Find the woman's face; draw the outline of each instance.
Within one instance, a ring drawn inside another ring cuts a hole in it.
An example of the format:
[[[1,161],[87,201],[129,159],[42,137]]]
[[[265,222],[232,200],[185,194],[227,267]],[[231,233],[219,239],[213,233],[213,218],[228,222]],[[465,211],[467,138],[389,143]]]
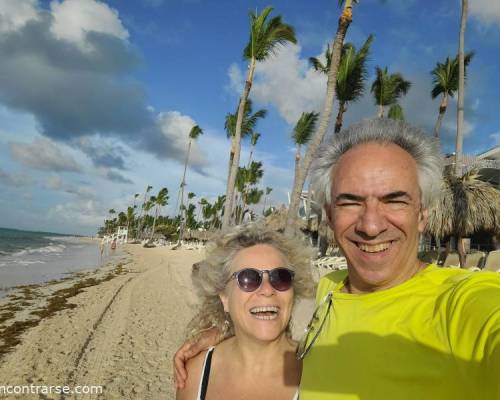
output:
[[[293,287],[285,291],[278,291],[270,285],[268,273],[264,273],[262,283],[259,288],[252,292],[246,292],[239,288],[236,279],[231,279],[224,290],[220,295],[225,311],[229,313],[233,322],[236,335],[245,335],[254,339],[265,341],[275,340],[285,332],[291,316],[294,294]],[[233,260],[231,272],[236,272],[246,268],[253,268],[259,270],[270,270],[281,267],[287,267],[287,263],[283,254],[270,245],[264,244],[259,244],[244,249],[238,252]]]

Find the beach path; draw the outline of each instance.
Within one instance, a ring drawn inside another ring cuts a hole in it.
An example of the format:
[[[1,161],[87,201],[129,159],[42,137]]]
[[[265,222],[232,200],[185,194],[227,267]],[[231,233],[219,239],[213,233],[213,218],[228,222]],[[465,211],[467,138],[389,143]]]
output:
[[[172,378],[172,358],[176,349],[184,340],[185,327],[193,314],[196,300],[191,283],[191,265],[203,258],[203,252],[198,250],[169,250],[165,248],[145,249],[139,246],[128,245],[127,250],[131,255],[131,262],[125,266],[126,273],[87,289],[71,299],[78,307],[61,311],[28,331],[13,352],[5,356],[0,367],[0,384],[9,385],[87,385],[104,385],[102,396],[75,396],[75,398],[136,399],[174,399],[175,393]],[[60,398],[60,396],[52,395],[43,398]]]

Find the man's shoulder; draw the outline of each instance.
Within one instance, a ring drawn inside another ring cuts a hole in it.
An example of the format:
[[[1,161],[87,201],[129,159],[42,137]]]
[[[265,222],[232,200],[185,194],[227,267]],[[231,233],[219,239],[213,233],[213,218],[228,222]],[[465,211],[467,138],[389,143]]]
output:
[[[337,287],[344,281],[348,274],[348,270],[336,270],[338,271],[333,271],[323,276],[320,280],[318,286],[318,295],[323,295],[328,291],[333,290]]]

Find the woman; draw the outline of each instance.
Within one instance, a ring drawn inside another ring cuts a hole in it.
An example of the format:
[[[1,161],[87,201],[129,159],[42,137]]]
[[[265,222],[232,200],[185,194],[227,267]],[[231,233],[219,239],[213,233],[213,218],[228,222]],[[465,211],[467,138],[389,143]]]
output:
[[[256,399],[291,400],[296,398],[301,374],[301,364],[295,357],[296,343],[290,339],[290,320],[295,296],[311,295],[312,281],[310,274],[310,254],[299,241],[286,238],[281,234],[255,224],[250,224],[236,229],[220,237],[208,252],[206,260],[199,264],[193,278],[194,284],[199,292],[202,302],[200,310],[189,326],[192,337],[215,326],[223,335],[224,340],[216,346],[190,360],[187,365],[188,375],[185,387],[177,391],[177,400],[237,399],[241,398]]]

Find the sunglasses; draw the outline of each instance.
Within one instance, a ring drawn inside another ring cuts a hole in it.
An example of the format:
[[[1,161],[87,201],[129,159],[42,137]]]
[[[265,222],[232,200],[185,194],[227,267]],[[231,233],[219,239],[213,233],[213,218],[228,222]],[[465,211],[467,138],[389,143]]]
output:
[[[263,279],[263,274],[267,272],[270,285],[276,290],[281,291],[285,291],[291,288],[292,286],[295,273],[291,269],[280,267],[282,268],[276,268],[269,270],[260,270],[253,268],[245,268],[233,273],[228,281],[236,278],[239,288],[246,292],[252,292],[256,290],[261,286]]]

